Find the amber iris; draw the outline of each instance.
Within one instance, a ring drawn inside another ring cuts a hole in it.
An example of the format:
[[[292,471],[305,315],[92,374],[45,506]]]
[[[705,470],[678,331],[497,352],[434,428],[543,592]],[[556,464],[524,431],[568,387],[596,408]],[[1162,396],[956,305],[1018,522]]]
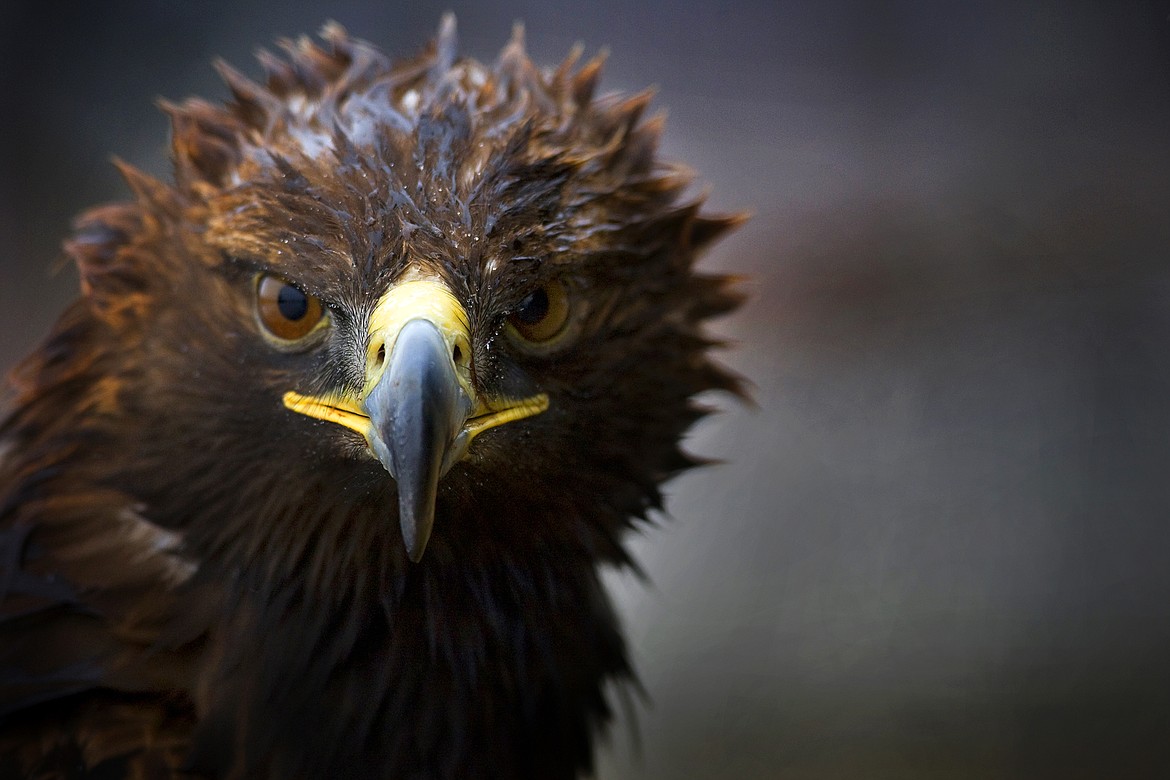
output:
[[[562,332],[569,318],[569,296],[564,284],[558,281],[552,281],[536,289],[524,298],[508,317],[508,322],[513,332],[526,342],[537,344],[544,343],[552,340]]]
[[[306,293],[288,281],[277,276],[265,275],[260,277],[257,286],[257,311],[260,322],[274,337],[286,341],[297,341],[312,332],[326,313],[319,299]]]

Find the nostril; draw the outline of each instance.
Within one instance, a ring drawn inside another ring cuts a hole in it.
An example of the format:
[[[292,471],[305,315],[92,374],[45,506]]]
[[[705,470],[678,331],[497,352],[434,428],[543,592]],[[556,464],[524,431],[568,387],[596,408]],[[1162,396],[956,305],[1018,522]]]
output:
[[[459,365],[461,362],[463,354],[460,347],[457,343],[453,349],[452,357],[455,364]]]
[[[386,358],[386,350],[384,342],[379,348],[375,360],[374,369],[380,369],[383,365]]]

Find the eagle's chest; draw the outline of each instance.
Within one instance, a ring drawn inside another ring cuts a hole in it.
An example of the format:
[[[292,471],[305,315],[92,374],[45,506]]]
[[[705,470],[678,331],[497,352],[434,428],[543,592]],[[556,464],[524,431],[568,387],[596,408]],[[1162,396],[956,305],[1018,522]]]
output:
[[[327,606],[289,599],[281,616],[254,606],[239,613],[249,615],[212,635],[201,685],[200,718],[194,737],[194,766],[226,774],[259,772],[260,776],[435,777],[571,777],[589,767],[593,735],[608,721],[611,713],[602,688],[608,679],[629,676],[624,648],[605,597],[591,569],[540,583],[515,573],[510,577],[420,578],[374,601]]]

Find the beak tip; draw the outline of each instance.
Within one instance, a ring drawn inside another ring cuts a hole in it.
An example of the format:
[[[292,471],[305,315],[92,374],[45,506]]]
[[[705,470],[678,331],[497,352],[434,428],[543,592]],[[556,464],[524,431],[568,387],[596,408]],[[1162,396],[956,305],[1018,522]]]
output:
[[[433,526],[433,497],[430,502],[421,506],[412,506],[410,502],[400,502],[400,528],[405,549],[408,557],[414,563],[420,562],[427,547]]]
[[[403,523],[403,539],[408,558],[414,563],[418,563],[422,560],[428,541],[429,540],[420,534],[412,534],[407,531],[407,524]]]

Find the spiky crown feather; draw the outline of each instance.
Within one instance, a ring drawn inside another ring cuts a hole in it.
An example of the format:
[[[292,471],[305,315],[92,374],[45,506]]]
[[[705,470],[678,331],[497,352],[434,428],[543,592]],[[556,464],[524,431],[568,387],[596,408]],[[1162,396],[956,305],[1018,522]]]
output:
[[[394,61],[372,45],[352,37],[336,22],[322,28],[323,46],[306,37],[279,42],[286,59],[261,49],[258,56],[268,80],[258,85],[222,60],[215,65],[232,93],[231,103],[221,106],[199,99],[160,103],[171,118],[175,189],[119,161],[119,166],[147,212],[161,208],[175,215],[186,205],[216,200],[219,212],[233,212],[232,230],[250,227],[238,212],[255,196],[248,185],[299,184],[306,169],[376,165],[383,205],[401,208],[406,238],[421,226],[436,234],[451,225],[433,225],[435,210],[451,212],[454,226],[479,233],[505,235],[509,217],[540,211],[541,220],[527,220],[526,231],[539,230],[558,247],[586,257],[593,247],[612,254],[615,245],[605,233],[622,230],[621,248],[637,247],[639,253],[681,244],[680,260],[688,265],[694,254],[743,221],[745,215],[701,216],[702,197],[678,203],[693,177],[689,169],[655,157],[665,118],[660,114],[642,121],[654,91],[593,98],[606,56],[602,53],[578,68],[583,47],[577,45],[556,69],[540,70],[527,56],[520,24],[492,69],[469,58],[457,58],[454,16],[445,16],[437,38],[416,57]],[[728,298],[706,316],[731,309],[740,298],[724,290]],[[85,240],[72,246],[87,278]],[[272,235],[258,231],[252,248],[261,251]]]

